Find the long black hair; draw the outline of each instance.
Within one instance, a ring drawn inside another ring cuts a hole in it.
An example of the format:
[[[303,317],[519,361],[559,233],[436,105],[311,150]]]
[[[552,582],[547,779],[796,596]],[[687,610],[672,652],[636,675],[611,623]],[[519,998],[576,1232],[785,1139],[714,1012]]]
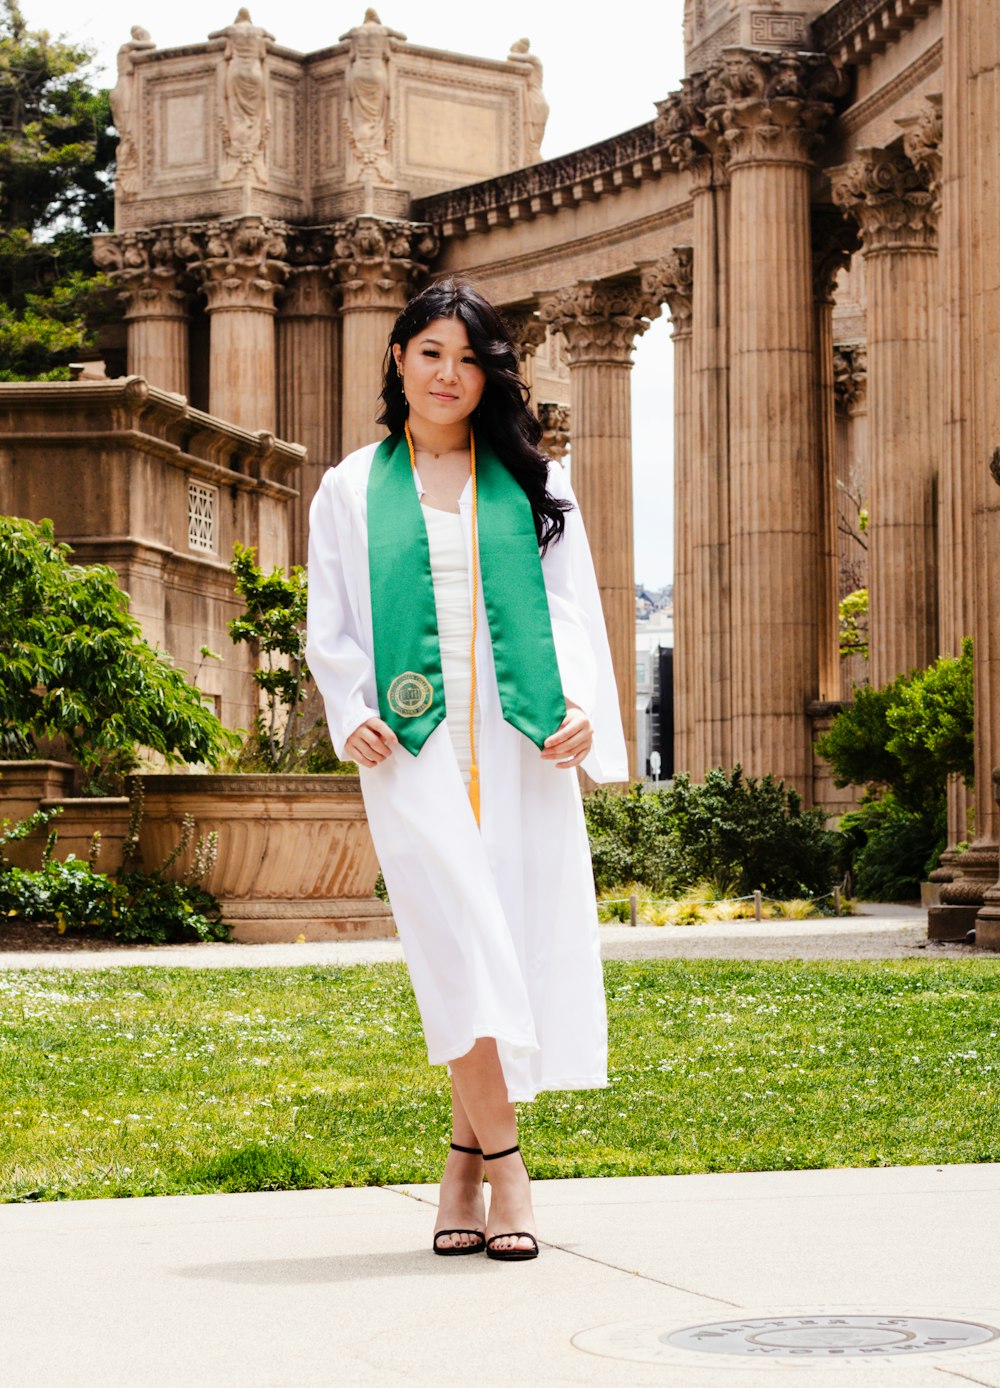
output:
[[[486,435],[496,453],[529,498],[541,553],[562,536],[565,526],[564,512],[573,508],[570,502],[552,496],[547,489],[548,460],[539,447],[543,428],[528,407],[529,392],[518,373],[518,353],[498,310],[467,282],[449,275],[430,284],[407,303],[394,324],[383,365],[382,412],[377,421],[395,434],[403,431],[408,409],[392,350],[397,343],[403,350],[411,339],[436,319],[459,319],[465,327],[472,350],[486,377],[483,394],[472,420],[476,435]]]

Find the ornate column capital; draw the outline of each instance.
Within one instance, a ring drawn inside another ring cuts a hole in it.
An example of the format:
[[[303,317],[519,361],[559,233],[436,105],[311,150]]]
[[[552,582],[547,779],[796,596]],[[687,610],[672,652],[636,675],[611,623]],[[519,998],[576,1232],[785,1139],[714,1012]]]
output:
[[[178,255],[171,230],[142,230],[103,234],[94,237],[93,259],[98,268],[105,272],[118,288],[118,296],[124,305],[126,321],[138,318],[186,317],[191,297],[185,284],[186,272],[183,258]]]
[[[334,227],[331,266],[341,287],[344,311],[369,308],[402,308],[415,281],[424,274],[439,248],[438,238],[430,225],[363,215]]]
[[[823,205],[812,209],[810,224],[814,295],[817,303],[833,304],[838,273],[850,263],[851,256],[860,246],[856,225],[847,219],[833,206]]]
[[[521,359],[534,355],[545,342],[548,330],[545,322],[539,317],[533,304],[520,304],[504,307],[501,311],[502,317],[519,352]]]
[[[835,400],[838,410],[850,415],[856,414],[864,408],[866,400],[867,378],[866,344],[837,344],[834,348],[833,363]]]
[[[287,241],[286,257],[289,266],[287,279],[280,297],[279,311],[282,319],[295,318],[329,317],[337,312],[339,296],[331,263],[334,237],[331,228],[305,228],[290,234]]]
[[[561,460],[565,455],[569,446],[571,435],[570,427],[571,405],[554,402],[540,402],[538,406],[538,417],[542,427],[542,448],[552,459]]]
[[[180,229],[175,242],[178,251],[199,283],[209,313],[222,309],[275,313],[275,294],[288,274],[287,253],[288,227],[283,223],[265,218],[249,216],[242,218],[190,225]]]
[[[853,162],[830,172],[834,200],[846,216],[853,217],[860,227],[864,255],[900,251],[937,251],[937,205],[920,172],[902,150],[864,149]]]
[[[834,113],[834,101],[847,91],[847,76],[824,54],[730,48],[708,69],[705,93],[706,122],[728,145],[730,168],[762,163],[811,163],[811,153],[823,127]]]
[[[709,78],[707,73],[697,73],[682,79],[680,89],[655,105],[658,113],[655,125],[655,132],[675,166],[692,174],[692,193],[698,193],[716,186],[724,186],[727,180],[728,147],[717,129],[707,122],[707,94]]]
[[[896,123],[904,130],[903,145],[906,155],[925,181],[933,199],[935,212],[939,211],[943,152],[943,99],[941,93],[927,95],[924,109],[914,116],[897,119]]]
[[[636,339],[648,328],[651,320],[659,316],[661,304],[635,277],[615,281],[582,280],[571,286],[539,298],[540,318],[553,329],[562,333],[567,343],[570,366],[601,363],[629,366]]]
[[[692,329],[693,279],[693,248],[688,245],[676,248],[666,256],[641,268],[641,283],[643,291],[659,302],[666,302],[670,312],[672,324],[672,336],[676,339],[689,337]]]

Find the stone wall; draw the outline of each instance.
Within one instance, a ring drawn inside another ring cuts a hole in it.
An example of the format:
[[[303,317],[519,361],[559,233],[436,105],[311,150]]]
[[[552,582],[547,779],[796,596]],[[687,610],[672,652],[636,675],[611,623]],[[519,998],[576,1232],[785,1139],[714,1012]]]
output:
[[[69,543],[80,563],[105,563],[114,568],[148,639],[165,650],[193,677],[227,726],[248,727],[258,706],[248,647],[232,645],[226,623],[240,611],[228,566],[235,540],[255,546],[261,566],[287,565],[289,554],[289,513],[295,494],[285,480],[302,462],[302,450],[265,433],[253,435],[190,408],[183,399],[131,377],[111,382],[0,384],[0,511],[34,520],[52,519],[58,541]],[[199,651],[204,644],[223,657],[221,661],[204,660]]]

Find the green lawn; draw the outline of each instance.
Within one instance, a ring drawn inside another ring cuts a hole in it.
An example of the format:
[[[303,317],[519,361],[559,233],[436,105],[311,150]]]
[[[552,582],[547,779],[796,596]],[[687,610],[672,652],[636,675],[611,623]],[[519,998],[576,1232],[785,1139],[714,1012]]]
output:
[[[447,1076],[428,1067],[413,997],[403,965],[346,968],[30,970],[0,974],[0,1201],[384,1183],[437,1180],[447,1145]],[[523,1109],[522,1140],[530,1169],[538,1178],[1000,1160],[1000,959],[845,963],[666,961],[606,964],[611,1034],[611,1083],[606,1091],[548,1094]]]

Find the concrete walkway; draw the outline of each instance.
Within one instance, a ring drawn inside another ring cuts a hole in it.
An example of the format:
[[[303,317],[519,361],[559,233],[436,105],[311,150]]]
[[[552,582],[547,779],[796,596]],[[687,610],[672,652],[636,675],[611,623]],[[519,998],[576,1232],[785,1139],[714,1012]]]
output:
[[[609,959],[682,958],[812,959],[831,958],[953,957],[975,952],[970,946],[927,944],[926,911],[916,907],[861,903],[857,916],[806,920],[725,921],[693,926],[652,926],[602,925],[602,957]],[[129,965],[197,967],[234,967],[362,964],[403,960],[402,947],[398,939],[273,944],[191,944],[171,946],[0,952],[0,968],[104,968]]]
[[[506,1266],[483,1257],[436,1259],[428,1249],[437,1187],[409,1187],[0,1206],[0,1381],[8,1388],[384,1388],[390,1385],[596,1385],[607,1388],[770,1388],[783,1381],[820,1388],[899,1385],[904,1388],[1000,1387],[1000,1286],[995,1233],[1000,1224],[1000,1165],[553,1181],[536,1183],[535,1198],[542,1249],[538,1261]],[[711,1327],[697,1343],[727,1346],[724,1354],[676,1346],[666,1336],[703,1324]],[[872,1318],[855,1330],[815,1324],[820,1315],[844,1320],[852,1312]],[[916,1317],[935,1317],[988,1327],[929,1327]],[[966,1349],[947,1347],[962,1333],[980,1340]],[[748,1317],[772,1320],[762,1332],[746,1325]],[[752,1334],[750,1355],[731,1352]]]

